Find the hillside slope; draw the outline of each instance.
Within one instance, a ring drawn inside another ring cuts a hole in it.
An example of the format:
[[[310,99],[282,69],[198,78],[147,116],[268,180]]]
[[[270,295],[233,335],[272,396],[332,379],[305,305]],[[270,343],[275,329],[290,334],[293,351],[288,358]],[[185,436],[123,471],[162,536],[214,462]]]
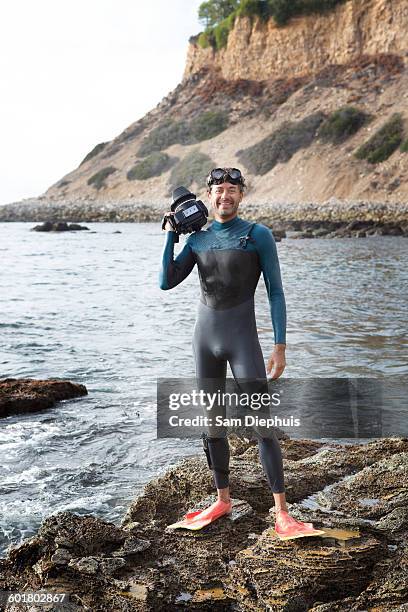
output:
[[[199,49],[194,36],[190,41],[184,79],[158,106],[110,142],[97,145],[79,166],[63,177],[39,198],[48,202],[81,201],[98,202],[134,202],[165,205],[172,187],[184,183],[203,197],[206,172],[214,165],[240,166],[247,177],[249,199],[254,203],[289,202],[324,202],[331,198],[380,202],[402,202],[408,198],[408,140],[408,102],[407,49],[408,7],[403,0],[350,0],[329,14],[296,18],[283,28],[277,28],[271,19],[266,23],[246,18],[237,19],[224,50]],[[333,113],[350,106],[365,119],[357,130],[333,139],[321,136],[321,127],[333,121]],[[380,147],[394,149],[385,161],[372,162],[355,157],[356,150],[398,113],[398,133],[379,132]]]

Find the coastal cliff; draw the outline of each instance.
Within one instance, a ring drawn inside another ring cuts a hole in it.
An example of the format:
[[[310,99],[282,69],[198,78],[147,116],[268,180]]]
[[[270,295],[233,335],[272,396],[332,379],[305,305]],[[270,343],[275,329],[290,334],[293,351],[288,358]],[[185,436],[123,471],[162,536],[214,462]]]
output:
[[[319,216],[326,206],[336,204],[331,220],[343,219],[343,206],[359,209],[363,219],[371,204],[403,206],[408,197],[408,40],[405,34],[408,28],[408,5],[402,0],[349,0],[322,14],[296,16],[281,28],[271,19],[262,22],[257,16],[236,18],[224,49],[200,48],[195,35],[189,41],[184,78],[158,105],[111,141],[95,145],[76,168],[69,172],[40,196],[0,208],[0,220],[44,220],[51,211],[60,210],[63,217],[79,220],[154,220],[167,205],[173,187],[183,184],[205,199],[205,177],[211,167],[225,165],[241,167],[247,180],[247,201],[261,210],[268,207],[272,221],[277,205],[289,211],[287,216],[298,219],[302,205],[318,205]]]
[[[265,23],[257,17],[253,20],[247,17],[237,19],[229,36],[226,48],[216,51],[209,47],[204,49],[199,46],[195,38],[191,39],[188,50],[184,78],[188,78],[204,67],[211,66],[219,69],[223,78],[233,80],[242,78],[256,80],[262,80],[274,77],[287,77],[315,73],[330,64],[346,64],[363,55],[376,55],[380,53],[405,54],[408,49],[406,32],[408,28],[408,6],[405,0],[350,0],[344,4],[340,4],[328,13],[294,17],[285,27],[279,27],[272,18]]]

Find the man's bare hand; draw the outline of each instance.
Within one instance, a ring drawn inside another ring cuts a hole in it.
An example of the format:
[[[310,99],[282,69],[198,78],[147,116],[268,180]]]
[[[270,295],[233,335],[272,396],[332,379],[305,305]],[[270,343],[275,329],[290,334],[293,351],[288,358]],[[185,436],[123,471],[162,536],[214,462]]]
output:
[[[284,370],[286,365],[285,352],[286,344],[276,344],[274,349],[268,361],[266,372],[268,377],[272,379],[276,379],[280,377]]]

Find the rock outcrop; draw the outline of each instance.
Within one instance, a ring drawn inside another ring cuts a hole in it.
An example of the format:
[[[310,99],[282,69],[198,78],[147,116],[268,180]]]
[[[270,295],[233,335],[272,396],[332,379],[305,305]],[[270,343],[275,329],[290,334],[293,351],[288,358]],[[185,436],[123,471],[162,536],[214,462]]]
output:
[[[187,511],[204,506],[213,492],[212,479],[203,456],[186,459],[146,486],[145,491],[131,505],[120,527],[93,517],[62,512],[47,518],[36,536],[10,549],[7,558],[0,561],[0,589],[42,591],[69,594],[69,610],[121,611],[170,610],[183,606],[193,610],[289,610],[322,612],[332,610],[375,610],[379,612],[402,609],[408,604],[407,554],[408,523],[407,502],[408,440],[403,438],[382,439],[363,445],[324,444],[305,440],[282,439],[288,499],[292,514],[302,520],[312,520],[315,526],[356,529],[356,535],[339,546],[338,540],[331,538],[307,538],[283,542],[273,533],[274,514],[271,495],[260,466],[256,444],[231,436],[231,485],[234,496],[234,511],[230,517],[223,517],[200,532],[169,531],[165,528]]]
[[[39,380],[29,379],[19,379],[9,378],[0,380],[0,418],[13,414],[30,413],[44,410],[53,406],[59,401],[87,395],[87,389],[84,385],[66,380],[58,379]]]

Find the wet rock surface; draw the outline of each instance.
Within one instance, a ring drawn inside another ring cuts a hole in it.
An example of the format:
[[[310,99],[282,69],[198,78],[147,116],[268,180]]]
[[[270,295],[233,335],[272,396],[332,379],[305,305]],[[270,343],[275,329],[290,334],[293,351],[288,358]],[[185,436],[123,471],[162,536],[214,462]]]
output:
[[[342,546],[333,538],[312,537],[288,541],[279,541],[273,531],[274,520],[273,499],[261,470],[255,443],[231,435],[231,488],[233,496],[233,514],[220,519],[201,531],[167,530],[166,526],[180,519],[187,512],[206,507],[215,500],[212,478],[204,457],[187,458],[146,486],[144,492],[130,506],[120,526],[89,515],[79,516],[66,512],[47,517],[36,536],[9,550],[7,558],[0,561],[0,589],[70,593],[69,609],[110,610],[256,610],[310,610],[322,612],[327,610],[373,610],[387,612],[408,604],[407,475],[408,439],[392,438],[373,441],[368,444],[326,444],[305,440],[281,439],[290,513],[302,520],[311,520],[316,527],[354,528],[360,533]]]
[[[242,609],[262,610],[267,609],[289,609],[308,610],[314,602],[327,600],[361,592],[368,584],[371,568],[383,557],[385,546],[371,535],[356,539],[354,544],[343,549],[328,545],[323,538],[306,538],[288,541],[282,541],[269,530],[265,530],[252,547],[240,551],[236,557],[236,563],[229,574],[227,584],[227,593],[241,603]],[[365,568],[365,572],[360,572],[361,567]]]
[[[60,379],[39,380],[29,379],[19,379],[10,378],[0,380],[0,418],[14,414],[27,413],[39,411],[52,407],[59,401],[87,395],[87,390],[84,385]]]

